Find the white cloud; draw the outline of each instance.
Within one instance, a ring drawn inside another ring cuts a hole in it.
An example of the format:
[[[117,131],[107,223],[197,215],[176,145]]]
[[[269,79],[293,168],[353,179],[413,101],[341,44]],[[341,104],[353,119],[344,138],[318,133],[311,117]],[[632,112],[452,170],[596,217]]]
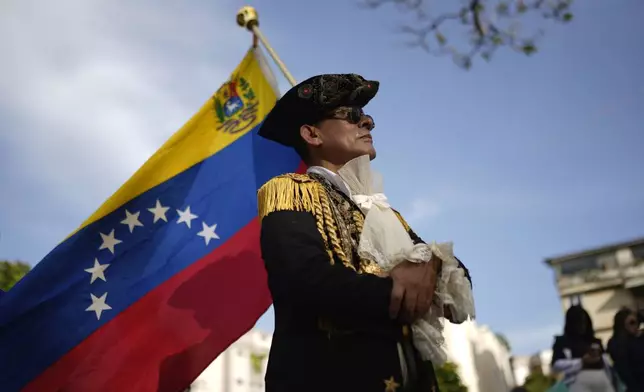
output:
[[[229,39],[217,34],[203,34],[212,30],[197,27],[223,25],[216,17],[207,20],[199,8],[184,9],[166,2],[148,3],[148,7],[132,2],[109,3],[68,0],[57,2],[21,1],[13,1],[0,19],[0,50],[4,58],[0,78],[0,103],[15,116],[28,119],[29,128],[8,129],[8,137],[21,152],[17,155],[27,163],[32,180],[43,181],[46,186],[65,190],[66,196],[90,192],[106,196],[144,162],[168,136],[174,132],[225,79],[233,69],[235,61],[211,62],[204,47],[220,47],[223,59],[231,47]],[[240,38],[247,38],[241,31]]]
[[[407,220],[410,225],[422,223],[438,215],[441,211],[439,205],[435,202],[429,199],[416,198],[411,201],[410,205],[406,209],[405,219]]]
[[[59,227],[61,215],[69,220],[56,235],[59,241],[110,195],[172,134],[177,130],[230,75],[250,44],[249,34],[235,25],[235,7],[205,2],[186,5],[170,0],[144,0],[136,2],[98,2],[79,0],[63,0],[52,2],[29,0],[11,0],[3,2],[0,14],[0,112],[1,117],[0,146],[2,157],[3,206],[13,205],[2,214],[3,225],[13,225],[12,218],[29,219],[32,227]],[[41,192],[40,196],[24,194],[24,188]]]

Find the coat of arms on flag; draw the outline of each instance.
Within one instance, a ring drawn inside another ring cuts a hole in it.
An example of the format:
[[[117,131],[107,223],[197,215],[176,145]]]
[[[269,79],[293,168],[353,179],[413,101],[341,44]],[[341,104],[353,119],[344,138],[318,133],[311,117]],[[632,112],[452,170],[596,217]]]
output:
[[[214,109],[220,124],[217,129],[232,134],[245,131],[256,122],[258,106],[257,98],[249,82],[243,77],[237,77],[224,85],[213,98],[214,102]]]

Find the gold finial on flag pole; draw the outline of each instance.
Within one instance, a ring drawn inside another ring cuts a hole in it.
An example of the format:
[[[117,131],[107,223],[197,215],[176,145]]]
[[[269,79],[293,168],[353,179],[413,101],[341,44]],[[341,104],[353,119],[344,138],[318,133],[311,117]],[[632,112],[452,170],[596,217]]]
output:
[[[239,26],[247,29],[253,33],[254,37],[260,41],[266,49],[285,77],[292,86],[295,86],[297,83],[277,54],[270,45],[265,37],[259,28],[259,24],[257,11],[252,6],[244,6],[238,11],[236,19]]]

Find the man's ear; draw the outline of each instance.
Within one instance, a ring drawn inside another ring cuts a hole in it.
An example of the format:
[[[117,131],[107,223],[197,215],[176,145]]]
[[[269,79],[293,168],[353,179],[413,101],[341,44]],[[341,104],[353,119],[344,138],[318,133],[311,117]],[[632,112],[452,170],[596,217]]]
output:
[[[309,145],[316,147],[320,146],[323,143],[320,137],[320,133],[319,129],[313,126],[309,125],[304,125],[300,127],[300,134],[302,138]]]

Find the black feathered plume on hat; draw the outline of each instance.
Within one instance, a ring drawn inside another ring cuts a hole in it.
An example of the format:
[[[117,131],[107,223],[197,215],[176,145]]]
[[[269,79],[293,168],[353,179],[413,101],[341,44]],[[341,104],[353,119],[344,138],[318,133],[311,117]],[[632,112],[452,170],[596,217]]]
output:
[[[260,136],[287,146],[293,147],[297,144],[300,137],[300,126],[308,124],[315,124],[331,111],[339,107],[364,107],[377,93],[379,86],[379,82],[365,80],[362,76],[355,74],[323,74],[308,79],[290,89],[276,104],[266,117],[259,130]]]

